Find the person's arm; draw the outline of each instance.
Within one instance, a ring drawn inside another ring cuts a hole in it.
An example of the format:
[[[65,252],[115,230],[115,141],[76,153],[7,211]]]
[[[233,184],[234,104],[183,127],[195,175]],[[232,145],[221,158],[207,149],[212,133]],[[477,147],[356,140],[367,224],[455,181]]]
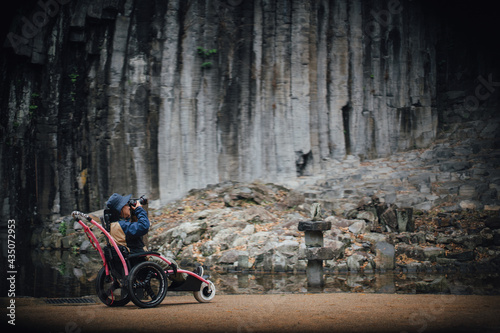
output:
[[[145,235],[148,231],[150,226],[150,222],[147,215],[146,211],[139,205],[135,210],[135,214],[139,220],[136,222],[130,222],[126,223],[126,227],[122,226],[124,230],[125,234],[133,236],[141,236]]]

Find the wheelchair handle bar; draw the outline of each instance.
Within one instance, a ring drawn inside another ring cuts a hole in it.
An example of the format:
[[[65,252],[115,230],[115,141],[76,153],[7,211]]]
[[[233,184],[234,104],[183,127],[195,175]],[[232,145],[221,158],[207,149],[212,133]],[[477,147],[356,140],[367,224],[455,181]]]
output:
[[[86,214],[79,211],[73,211],[71,215],[76,219],[78,215],[79,216],[85,218],[86,220],[90,222],[92,219],[91,217]]]
[[[89,227],[85,225],[85,223],[81,221],[78,217],[84,218],[93,225],[97,227],[106,237],[114,248],[118,255],[123,266],[124,271],[126,278],[129,274],[128,267],[122,254],[119,249],[117,244],[113,238],[106,229],[102,227],[99,223],[95,221],[88,215],[79,211],[73,211],[71,215],[74,217],[83,228],[86,233],[91,237],[92,241],[91,243],[95,244],[99,253],[100,253],[101,257],[106,268],[106,275],[110,274],[109,273],[104,254],[97,238]]]

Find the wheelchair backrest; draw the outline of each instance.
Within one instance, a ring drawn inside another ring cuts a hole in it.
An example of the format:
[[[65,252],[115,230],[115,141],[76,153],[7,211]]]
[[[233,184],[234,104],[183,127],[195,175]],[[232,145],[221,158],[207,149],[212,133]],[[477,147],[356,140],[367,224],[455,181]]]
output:
[[[120,216],[117,214],[111,209],[107,207],[104,210],[104,214],[102,219],[101,219],[103,227],[109,232],[110,232],[111,227],[111,223],[119,220]]]

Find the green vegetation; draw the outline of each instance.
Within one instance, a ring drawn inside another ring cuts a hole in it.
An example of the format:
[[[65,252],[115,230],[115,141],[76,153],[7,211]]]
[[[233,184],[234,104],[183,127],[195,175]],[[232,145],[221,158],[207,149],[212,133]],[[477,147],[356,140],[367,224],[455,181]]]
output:
[[[40,97],[41,96],[37,93],[32,93],[31,96],[29,108],[29,118],[32,119],[35,113],[35,112],[38,108],[38,97]]]
[[[76,83],[77,79],[79,76],[78,74],[74,73],[70,74],[69,75],[69,76],[71,80],[72,83]]]
[[[208,61],[209,58],[213,55],[217,53],[217,49],[206,49],[202,47],[197,47],[197,51],[200,56],[202,57],[204,61],[201,66],[202,70],[204,68],[209,68],[213,65],[211,61]]]
[[[68,75],[70,79],[72,84],[72,88],[70,94],[72,103],[73,102],[75,102],[76,90],[76,85],[75,85],[79,76],[79,74],[77,74],[74,72]]]
[[[63,235],[61,236],[66,236],[67,229],[67,225],[66,222],[62,221],[60,225],[58,231]]]

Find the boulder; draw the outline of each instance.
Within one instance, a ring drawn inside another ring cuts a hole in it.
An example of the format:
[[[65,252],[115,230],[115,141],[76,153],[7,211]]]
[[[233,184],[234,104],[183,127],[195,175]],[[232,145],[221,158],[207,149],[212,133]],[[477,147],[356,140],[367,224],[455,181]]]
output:
[[[248,223],[265,223],[272,222],[276,220],[276,216],[269,212],[264,208],[261,206],[251,206],[240,213],[239,218],[240,219]]]
[[[479,208],[480,206],[481,208],[481,203],[477,201],[471,200],[462,200],[461,202],[460,200],[459,206],[464,210],[474,210]]]
[[[438,257],[442,257],[443,256],[445,252],[443,248],[437,247],[427,247],[423,248],[423,251],[425,259],[434,262],[436,261]]]
[[[485,226],[491,229],[500,229],[500,216],[496,216],[498,217],[490,217],[485,220]]]
[[[374,212],[370,211],[361,211],[357,213],[356,218],[357,219],[364,220],[367,222],[374,222],[378,221],[378,219]]]
[[[270,239],[274,238],[274,236],[271,232],[265,231],[261,231],[259,232],[253,233],[253,234],[249,236],[248,241],[249,243],[260,244],[267,244]]]
[[[207,224],[204,222],[185,222],[180,225],[167,231],[166,243],[170,243],[177,240],[182,240],[183,244],[188,245],[196,242],[200,240],[201,236],[207,229]]]
[[[387,228],[390,231],[396,231],[398,226],[396,211],[396,207],[397,206],[393,205],[386,210],[381,214],[381,222],[382,226]]]
[[[239,233],[242,235],[250,235],[254,233],[255,233],[255,225],[251,224],[249,224]]]
[[[365,233],[366,227],[366,222],[364,221],[357,221],[350,226],[349,227],[349,231],[356,235]]]
[[[305,202],[305,197],[302,193],[295,191],[291,190],[283,200],[282,204],[286,207],[289,208],[297,207]]]
[[[376,243],[375,248],[375,260],[376,268],[380,270],[390,270],[394,269],[395,265],[395,249],[393,245],[383,241]]]
[[[340,258],[343,257],[344,251],[346,247],[344,243],[339,240],[325,239],[324,242],[324,246],[331,249],[332,250],[334,255],[334,259]]]
[[[356,272],[360,270],[361,266],[364,262],[365,257],[361,255],[357,254],[353,254],[347,258],[347,266],[349,270],[349,271]]]
[[[252,264],[249,259],[249,255],[244,253],[238,256],[238,264],[237,266],[242,269],[248,269],[252,267]]]
[[[286,256],[279,252],[275,252],[272,256],[272,271],[281,272],[287,271],[289,267],[287,264],[287,258]]]
[[[206,257],[211,255],[215,253],[217,250],[217,246],[218,246],[216,242],[212,240],[208,240],[208,241],[204,243],[200,246],[200,250],[202,253],[202,255]]]
[[[417,245],[413,245],[402,243],[398,244],[397,243],[396,251],[396,255],[404,255],[409,258],[417,260],[424,260],[425,257],[423,248]]]
[[[240,256],[247,256],[248,258],[248,252],[246,251],[232,250],[223,251],[219,259],[219,263],[222,264],[233,264],[238,261]]]
[[[450,288],[448,282],[445,277],[440,277],[430,282],[424,281],[420,281],[415,284],[416,289],[416,293],[450,293]]]
[[[332,225],[332,227],[342,228],[349,227],[354,221],[347,219],[342,218],[335,216],[330,216],[324,219],[325,222],[330,222]]]
[[[282,242],[276,247],[276,251],[288,257],[290,257],[297,256],[299,251],[299,242],[298,242],[294,240],[286,240]]]
[[[256,270],[271,271],[272,271],[274,266],[273,261],[273,257],[274,251],[264,251],[266,252],[261,252],[255,256],[255,260],[254,267]]]
[[[225,250],[230,248],[233,243],[238,236],[238,228],[227,228],[229,229],[224,229],[219,231],[216,235],[212,237],[212,240],[219,246],[221,250]]]
[[[455,259],[455,260],[463,262],[470,261],[474,260],[474,251],[462,251],[460,252],[456,252],[452,253],[452,252],[446,254],[446,258],[451,259]]]
[[[368,242],[374,245],[379,242],[386,241],[386,236],[382,234],[378,233],[377,233],[368,232],[363,235],[363,240]]]
[[[413,209],[411,208],[398,208],[396,211],[396,215],[398,227],[398,231],[401,232],[410,231],[408,232],[413,232],[415,229],[413,218]]]

